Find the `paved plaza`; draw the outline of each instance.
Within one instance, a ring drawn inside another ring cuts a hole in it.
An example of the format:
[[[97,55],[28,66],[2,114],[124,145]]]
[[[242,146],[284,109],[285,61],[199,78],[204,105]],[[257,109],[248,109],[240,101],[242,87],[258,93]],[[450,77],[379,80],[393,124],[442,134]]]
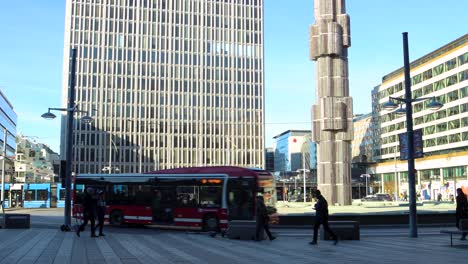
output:
[[[440,230],[448,227],[419,227],[419,238],[408,238],[408,228],[392,227],[361,227],[361,241],[340,241],[336,247],[332,242],[319,240],[319,246],[308,245],[312,235],[312,229],[278,228],[272,229],[278,239],[272,242],[268,241],[259,242],[232,240],[218,236],[212,238],[208,234],[193,232],[165,230],[145,227],[105,227],[106,237],[91,238],[89,229],[85,230],[79,239],[74,232],[60,232],[59,227],[63,222],[63,209],[24,209],[22,210],[9,210],[9,213],[31,213],[31,229],[0,229],[0,263],[149,263],[285,263],[290,264],[299,263],[434,263],[463,262],[468,256],[468,241],[460,241],[457,236],[454,240],[454,247],[450,247],[449,235],[440,234]]]
[[[30,229],[0,229],[0,263],[123,263],[289,263],[452,263],[461,262],[468,257],[468,242],[456,240],[454,247],[450,247],[448,236],[422,230],[419,238],[408,238],[405,230],[395,231],[383,229],[363,230],[360,241],[342,241],[335,247],[331,241],[320,241],[318,246],[309,245],[311,230],[276,230],[278,239],[272,242],[268,241],[261,242],[232,240],[218,236],[213,238],[206,234],[181,231],[172,231],[138,227],[113,228],[107,227],[106,237],[90,238],[89,228],[79,238],[72,232],[62,232],[55,228],[32,228]]]
[[[396,214],[408,212],[409,208],[408,202],[362,202],[356,199],[351,206],[329,206],[329,210],[330,214]],[[279,201],[276,205],[279,214],[315,214],[313,207],[315,203],[287,202]],[[419,202],[417,207],[418,213],[455,213],[456,204],[448,201],[441,202],[427,201]]]

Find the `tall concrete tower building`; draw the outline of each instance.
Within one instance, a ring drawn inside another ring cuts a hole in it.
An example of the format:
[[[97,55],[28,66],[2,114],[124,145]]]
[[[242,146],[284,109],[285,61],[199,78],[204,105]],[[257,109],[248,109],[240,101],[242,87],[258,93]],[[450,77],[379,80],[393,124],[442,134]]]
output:
[[[264,167],[264,80],[263,39],[263,0],[67,0],[63,81],[63,102],[65,106],[68,91],[69,49],[77,48],[76,74],[76,102],[80,110],[88,111],[95,119],[91,124],[79,123],[79,111],[74,122],[73,147],[74,171],[78,173],[115,172],[143,172],[166,168],[194,166],[233,165],[249,167]],[[62,136],[62,154],[66,137]]]
[[[351,46],[350,31],[350,20],[345,8],[345,0],[314,0],[315,24],[310,27],[310,51],[311,59],[316,61],[316,104],[312,106],[313,139],[317,144],[318,172],[318,187],[331,205],[337,203],[343,205],[351,205],[351,142],[353,138],[353,124],[352,99],[349,95],[348,68],[347,49]]]

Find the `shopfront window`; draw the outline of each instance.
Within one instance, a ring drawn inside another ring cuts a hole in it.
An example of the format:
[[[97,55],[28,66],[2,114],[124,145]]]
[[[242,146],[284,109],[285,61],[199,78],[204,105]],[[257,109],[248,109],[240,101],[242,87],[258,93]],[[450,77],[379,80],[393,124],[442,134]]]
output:
[[[421,181],[439,181],[440,179],[440,170],[438,169],[427,169],[429,170],[424,170],[420,171],[420,175]]]
[[[465,178],[466,176],[465,174],[466,170],[465,166],[456,166],[458,167],[443,168],[443,175],[444,181],[453,180],[457,178]]]

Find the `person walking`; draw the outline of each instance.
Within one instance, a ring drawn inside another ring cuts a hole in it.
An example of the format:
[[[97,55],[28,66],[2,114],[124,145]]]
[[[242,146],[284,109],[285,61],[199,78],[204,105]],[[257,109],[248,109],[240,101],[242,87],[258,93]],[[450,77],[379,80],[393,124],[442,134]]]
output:
[[[91,223],[91,237],[97,237],[95,233],[95,222],[97,206],[97,200],[95,196],[95,191],[92,187],[88,187],[86,190],[84,199],[83,200],[83,223],[81,224],[76,232],[76,236],[80,237],[80,232],[83,231],[89,220]]]
[[[273,236],[270,231],[268,221],[269,223],[269,218],[267,210],[262,196],[257,196],[256,211],[256,233],[255,240],[260,242],[262,238],[261,233],[264,229],[267,234],[270,240],[271,241],[272,241],[277,238]]]
[[[103,232],[104,222],[104,218],[106,211],[106,204],[104,192],[105,191],[102,190],[98,191],[97,208],[97,213],[98,223],[97,227],[99,228],[99,236],[105,236]]]
[[[457,228],[461,229],[462,228],[460,225],[460,220],[464,219],[468,219],[468,201],[466,196],[461,188],[457,188],[456,207],[456,224]],[[464,232],[462,235],[461,240],[466,240],[467,232]]]
[[[316,211],[314,227],[314,232],[313,241],[309,242],[309,244],[313,245],[317,244],[318,228],[319,230],[320,225],[323,225],[324,230],[331,235],[335,242],[334,241],[335,246],[338,242],[338,238],[334,232],[330,229],[328,222],[328,204],[326,200],[321,194],[322,193],[318,190],[315,191],[317,202],[314,207]]]

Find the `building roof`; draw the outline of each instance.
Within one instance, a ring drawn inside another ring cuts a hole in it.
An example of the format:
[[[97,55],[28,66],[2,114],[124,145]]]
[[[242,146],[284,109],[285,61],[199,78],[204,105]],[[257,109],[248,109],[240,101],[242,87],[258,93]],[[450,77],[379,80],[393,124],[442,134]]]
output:
[[[410,63],[410,69],[412,69],[423,64],[452,50],[458,47],[463,46],[468,42],[468,34],[466,34],[461,37],[439,48],[434,51],[429,53],[418,59]],[[402,67],[386,75],[382,78],[382,83],[383,83],[402,74],[403,74],[404,67]]]
[[[365,114],[355,115],[354,119],[353,117],[353,122],[356,122],[366,118],[368,118],[372,116],[372,113],[369,113]]]
[[[293,134],[294,133],[311,133],[311,130],[288,130],[284,132],[283,132],[280,134],[273,137],[275,139],[289,133]]]

